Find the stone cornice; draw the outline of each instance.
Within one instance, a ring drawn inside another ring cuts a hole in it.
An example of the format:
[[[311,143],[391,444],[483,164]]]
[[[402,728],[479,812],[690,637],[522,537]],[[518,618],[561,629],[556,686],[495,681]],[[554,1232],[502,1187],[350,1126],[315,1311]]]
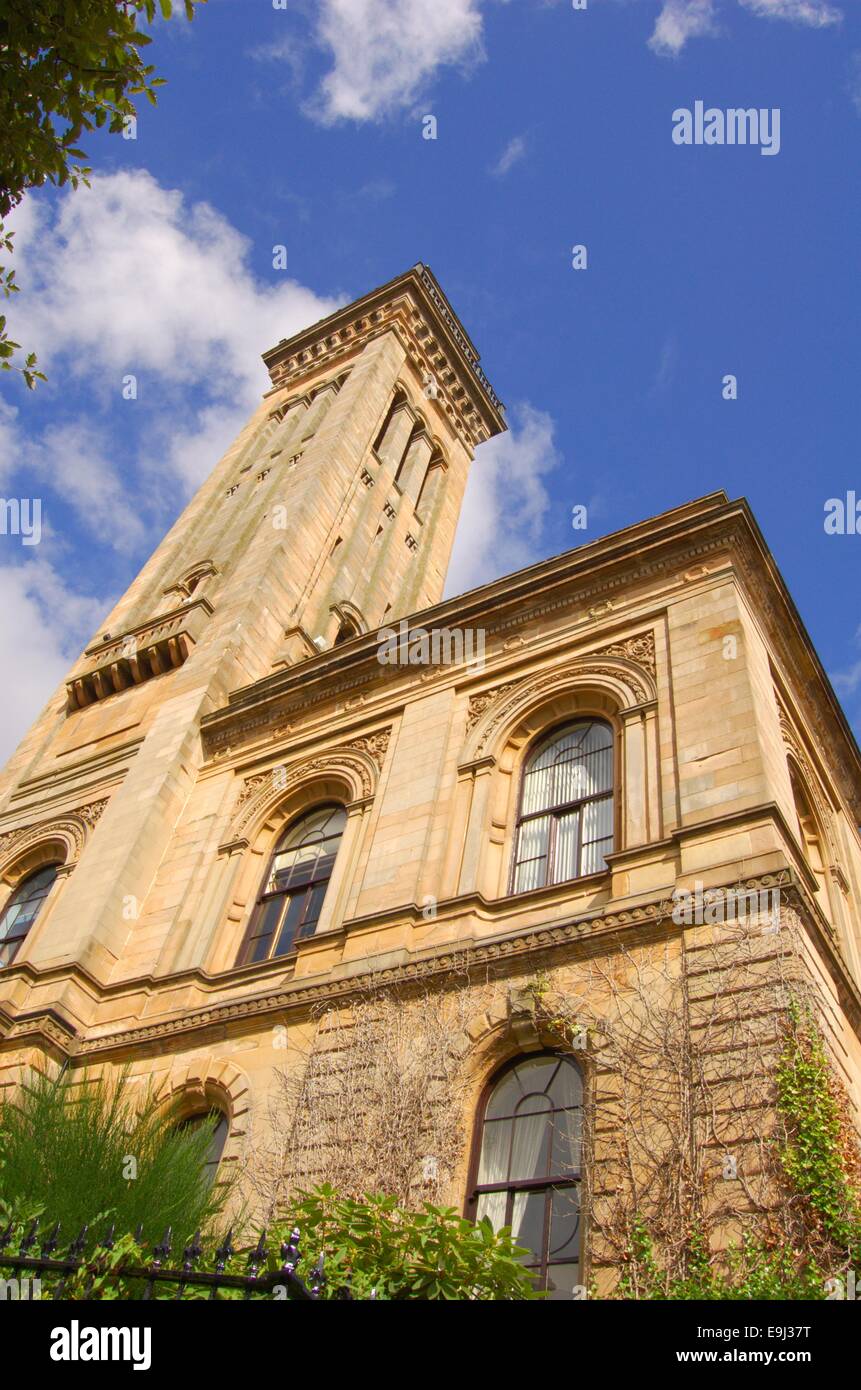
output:
[[[856,824],[861,823],[861,752],[745,499],[730,502],[724,493],[716,493],[463,594],[410,617],[410,627],[480,626],[490,638],[513,633],[503,650],[515,650],[522,640],[515,630],[557,612],[578,608],[596,624],[605,618],[625,621],[614,597],[658,576],[674,585],[696,584],[725,568],[734,570],[760,618],[773,651],[787,672],[800,672],[803,679],[788,679],[819,748],[833,750],[827,761]],[[229,705],[203,719],[203,735],[208,752],[270,734],[284,710],[300,712],[326,700],[344,698],[347,706],[365,703],[360,688],[380,679],[376,633],[351,641],[349,652],[330,651],[232,693]],[[392,700],[408,701],[413,689],[399,668],[386,668]],[[463,681],[463,672],[453,669],[433,676]]]
[[[419,263],[400,276],[332,314],[263,354],[274,389],[296,389],[309,374],[334,368],[355,354],[356,349],[389,329],[398,332],[410,362],[421,378],[432,377],[436,385],[435,399],[457,433],[471,448],[505,429],[504,408],[480,366],[479,354],[429,268]]]
[[[580,946],[591,953],[598,938],[605,950],[609,941],[635,929],[641,935],[667,930],[682,931],[686,928],[673,922],[674,898],[665,896],[617,909],[591,911],[561,923],[513,930],[482,940],[471,939],[426,950],[397,964],[311,982],[300,980],[222,1003],[200,1007],[170,1018],[89,1038],[76,1034],[71,1024],[48,1010],[17,1016],[0,1003],[0,1042],[19,1044],[46,1037],[65,1055],[85,1059],[150,1044],[162,1045],[171,1038],[183,1038],[250,1019],[284,1015],[324,1004],[346,1002],[373,987],[398,987],[444,977],[463,970],[464,965],[504,973],[509,966],[518,967],[521,962],[536,966],[557,950]],[[822,932],[822,919],[796,872],[787,868],[723,885],[745,894],[780,889],[782,903],[800,912],[814,929],[816,942],[836,982],[843,1006],[854,1027],[861,1033],[861,998],[828,934]],[[104,998],[145,986],[198,982],[223,991],[224,977],[213,977],[199,971],[189,971],[158,982],[151,978],[95,989]],[[21,973],[39,980],[65,973],[85,979],[92,989],[96,982],[78,966],[39,972],[22,962]],[[489,906],[477,893],[451,902]]]

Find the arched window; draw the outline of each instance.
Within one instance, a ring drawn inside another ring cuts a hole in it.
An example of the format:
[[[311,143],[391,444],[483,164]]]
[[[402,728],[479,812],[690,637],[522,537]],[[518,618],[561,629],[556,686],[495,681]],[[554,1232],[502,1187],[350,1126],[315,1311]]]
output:
[[[582,1076],[574,1060],[561,1054],[546,1053],[519,1059],[507,1066],[490,1087],[480,1111],[477,1150],[468,1210],[477,1221],[486,1216],[495,1230],[510,1225],[517,1244],[532,1252],[525,1264],[533,1270],[537,1288],[549,1291],[550,1299],[568,1299],[581,1280],[580,1172],[582,1133]]]
[[[196,1112],[179,1122],[178,1129],[186,1131],[195,1131],[205,1126],[210,1126],[212,1130],[211,1140],[203,1166],[203,1180],[209,1187],[214,1183],[229,1131],[229,1122],[224,1112],[217,1108]]]
[[[312,935],[319,919],[346,820],[346,813],[341,806],[326,805],[311,811],[292,824],[279,842],[271,861],[260,897],[255,907],[239,963],[246,964],[289,953],[298,939]]]
[[[613,735],[610,726],[602,721],[587,719],[567,725],[539,744],[526,762],[522,782],[512,881],[512,893],[574,879],[603,870],[606,856],[613,848]]]
[[[12,962],[37,916],[56,878],[59,864],[45,865],[24,879],[14,891],[0,917],[0,969]]]

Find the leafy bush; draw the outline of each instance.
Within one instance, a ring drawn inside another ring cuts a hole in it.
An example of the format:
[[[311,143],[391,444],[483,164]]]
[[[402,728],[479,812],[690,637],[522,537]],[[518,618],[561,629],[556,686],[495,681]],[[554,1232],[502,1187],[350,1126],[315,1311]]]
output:
[[[617,1297],[647,1301],[819,1301],[828,1297],[825,1277],[815,1258],[784,1246],[771,1246],[749,1235],[725,1253],[725,1265],[720,1267],[713,1262],[706,1233],[699,1226],[692,1231],[687,1248],[686,1270],[683,1276],[668,1278],[656,1259],[650,1233],[644,1220],[640,1217],[634,1222],[628,1259],[617,1291]]]
[[[143,1242],[156,1244],[170,1225],[177,1241],[188,1240],[197,1229],[210,1229],[229,1195],[229,1184],[207,1185],[202,1171],[214,1129],[207,1123],[194,1130],[178,1128],[180,1118],[175,1107],[165,1106],[157,1092],[147,1091],[142,1106],[136,1094],[133,1101],[127,1075],[115,1082],[63,1072],[55,1079],[38,1072],[0,1107],[0,1227],[14,1216],[21,1221],[42,1216],[52,1225],[58,1220],[67,1242],[86,1224],[101,1231],[112,1223],[121,1234],[141,1229]]]
[[[396,1198],[370,1194],[359,1200],[340,1196],[329,1184],[303,1194],[291,1209],[293,1221],[300,1231],[303,1256],[298,1272],[306,1279],[321,1252],[325,1260],[324,1298],[337,1298],[338,1289],[349,1282],[354,1297],[387,1300],[522,1300],[538,1298],[521,1258],[525,1252],[514,1244],[509,1228],[495,1233],[487,1220],[473,1224],[451,1209],[425,1204],[421,1211],[410,1211],[396,1205]],[[282,1238],[289,1233],[289,1226],[280,1230]]]
[[[847,1112],[845,1098],[832,1071],[821,1036],[811,1013],[793,1004],[777,1074],[778,1106],[787,1121],[788,1138],[781,1152],[781,1162],[790,1184],[806,1203],[818,1237],[844,1251],[853,1266],[861,1262],[861,1193],[858,1186],[859,1170],[857,1144]]]

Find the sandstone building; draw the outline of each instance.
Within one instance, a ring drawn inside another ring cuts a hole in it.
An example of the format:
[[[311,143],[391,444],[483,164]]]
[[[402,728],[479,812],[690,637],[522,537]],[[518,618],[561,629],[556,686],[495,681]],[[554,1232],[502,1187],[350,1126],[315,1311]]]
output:
[[[468,336],[429,269],[421,265],[264,354],[272,389],[114,609],[6,767],[0,814],[0,1083],[13,1087],[27,1065],[120,1068],[159,1081],[190,1115],[220,1112],[221,1173],[242,1166],[263,1206],[316,1173],[368,1188],[379,1182],[515,1223],[542,1279],[562,1297],[589,1281],[612,1287],[627,1212],[678,1198],[683,1170],[723,1232],[769,1204],[766,1143],[774,1107],[767,1087],[788,997],[808,991],[857,1114],[861,1111],[861,756],[747,503],[716,493],[446,601],[440,597],[473,452],[506,424]],[[483,633],[483,659],[445,660],[426,635]],[[380,662],[380,629],[401,633],[404,660]]]

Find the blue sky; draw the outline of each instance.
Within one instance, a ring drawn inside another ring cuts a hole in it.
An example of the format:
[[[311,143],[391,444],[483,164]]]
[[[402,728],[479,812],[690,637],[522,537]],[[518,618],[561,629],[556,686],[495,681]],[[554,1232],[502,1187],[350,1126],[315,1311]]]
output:
[[[748,496],[856,731],[861,730],[860,535],[826,535],[825,500],[861,490],[858,306],[859,148],[861,144],[861,16],[853,0],[589,0],[584,11],[561,0],[323,0],[276,11],[271,0],[209,0],[193,22],[158,23],[150,56],[167,80],[157,110],[142,106],[135,141],[100,135],[85,142],[97,175],[90,190],[31,195],[13,217],[20,294],[10,307],[12,336],[37,350],[50,380],[31,395],[7,373],[0,382],[0,484],[4,497],[41,497],[44,533],[38,547],[0,535],[0,657],[7,672],[3,755],[9,752],[113,602],[246,418],[266,381],[258,355],[282,337],[423,259],[432,266],[479,348],[490,379],[507,404],[511,433],[479,451],[465,511],[471,544],[457,546],[448,591],[455,592],[717,488]],[[674,145],[671,113],[698,100],[709,106],[781,109],[781,151],[770,158],[752,147]],[[588,531],[571,530],[571,508],[588,505]],[[588,246],[588,270],[572,269],[572,245]],[[723,376],[738,377],[738,400],[723,399]],[[136,375],[137,400],[122,399],[123,376]],[[287,246],[287,270],[272,269],[275,244]],[[436,116],[437,139],[423,139],[423,117]]]

